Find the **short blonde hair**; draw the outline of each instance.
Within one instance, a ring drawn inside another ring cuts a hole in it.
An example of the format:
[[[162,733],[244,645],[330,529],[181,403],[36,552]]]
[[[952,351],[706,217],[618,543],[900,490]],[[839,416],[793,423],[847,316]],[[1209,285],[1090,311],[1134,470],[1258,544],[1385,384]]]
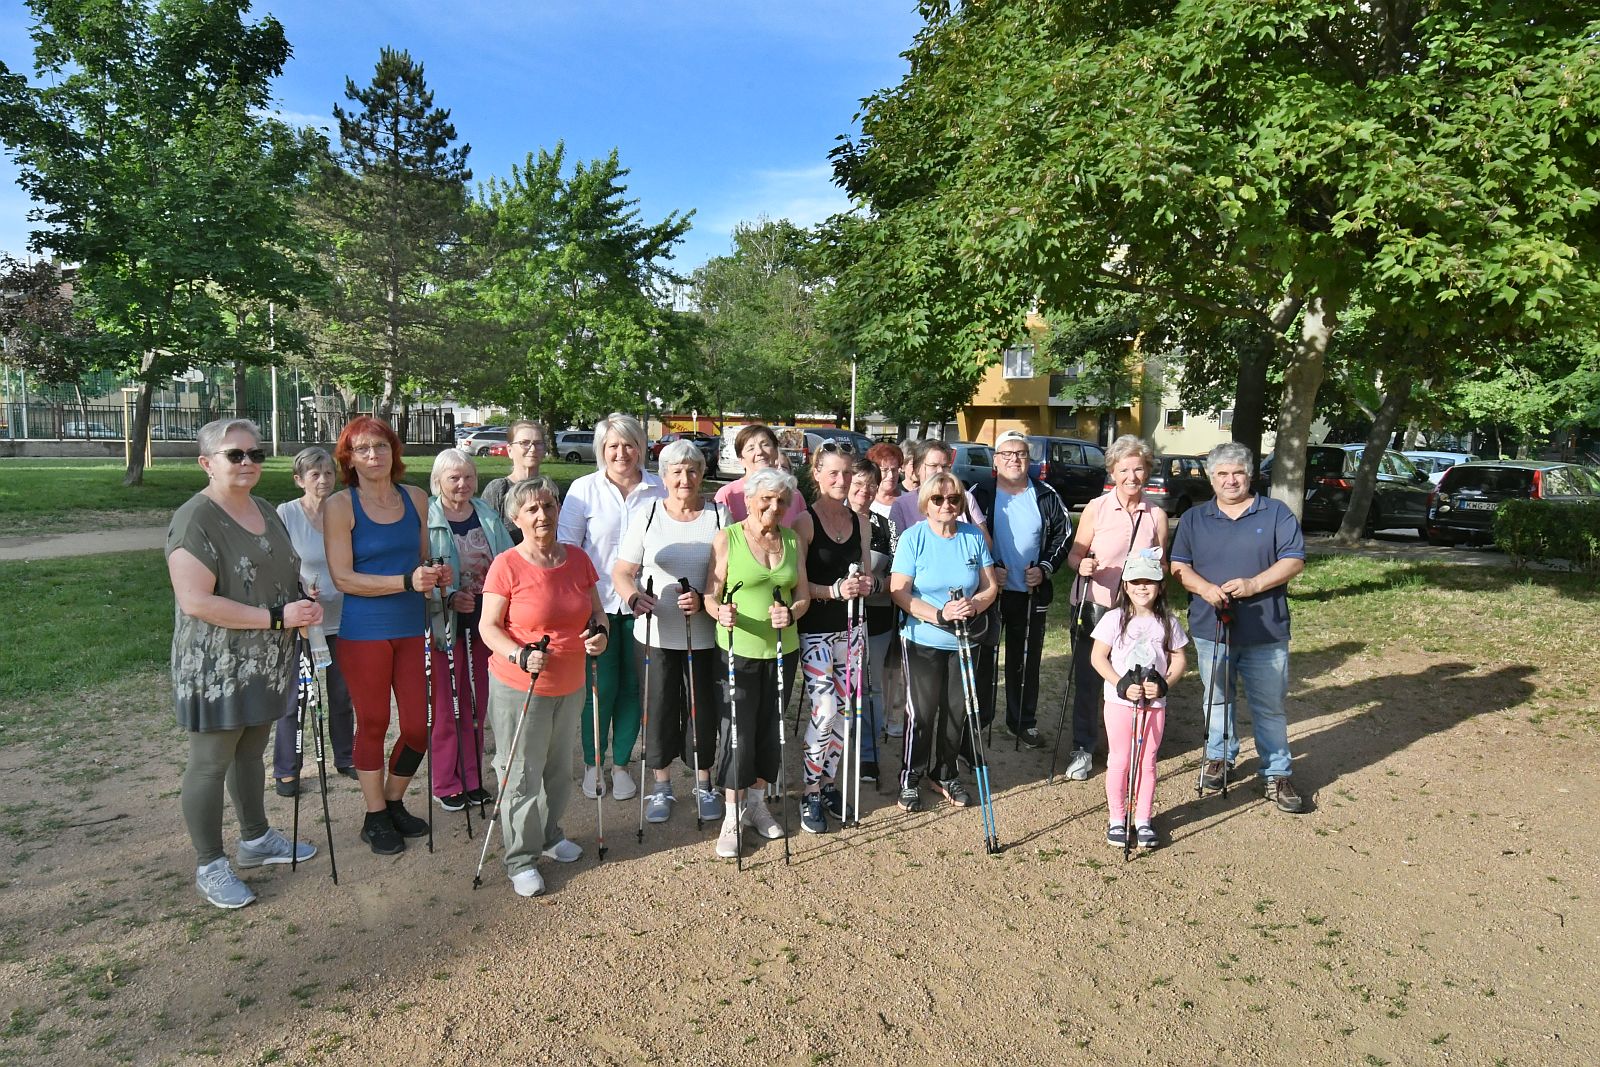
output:
[[[614,412],[594,424],[594,444],[597,469],[604,470],[605,466],[604,449],[606,438],[612,434],[633,445],[638,453],[638,466],[641,471],[645,469],[647,441],[643,426],[632,416],[618,412]]]
[[[956,495],[961,498],[961,507],[960,514],[964,517],[967,511],[964,486],[958,477],[949,472],[938,472],[919,485],[917,501],[919,511],[926,516],[929,497],[940,491],[940,487],[953,486]]]
[[[1105,455],[1105,467],[1108,472],[1112,471],[1121,461],[1131,455],[1137,455],[1144,459],[1147,471],[1153,471],[1155,463],[1154,451],[1148,443],[1136,435],[1129,434],[1118,437],[1107,449]]]

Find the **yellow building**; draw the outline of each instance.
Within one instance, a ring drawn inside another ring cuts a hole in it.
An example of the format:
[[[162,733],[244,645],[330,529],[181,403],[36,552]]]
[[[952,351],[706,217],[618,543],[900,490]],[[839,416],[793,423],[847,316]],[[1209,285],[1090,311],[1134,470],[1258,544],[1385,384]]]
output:
[[[1029,344],[1005,349],[1000,362],[988,368],[969,404],[957,413],[960,440],[992,444],[1008,429],[1029,434],[1072,437],[1098,442],[1109,428],[1107,413],[1091,398],[1067,400],[1058,395],[1078,373],[1075,367],[1053,374],[1035,374],[1036,346]],[[1142,432],[1143,418],[1126,406],[1116,410],[1116,432]]]

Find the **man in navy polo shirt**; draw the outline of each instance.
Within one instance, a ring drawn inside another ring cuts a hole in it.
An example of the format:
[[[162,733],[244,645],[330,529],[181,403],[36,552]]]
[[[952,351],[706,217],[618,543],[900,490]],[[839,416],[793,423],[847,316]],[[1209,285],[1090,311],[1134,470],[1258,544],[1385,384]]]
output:
[[[1171,552],[1172,571],[1191,594],[1189,620],[1204,691],[1214,694],[1205,718],[1208,724],[1202,786],[1220,790],[1239,753],[1233,702],[1227,699],[1241,683],[1250,706],[1256,748],[1269,797],[1283,812],[1302,813],[1305,801],[1291,783],[1292,767],[1285,712],[1290,631],[1287,583],[1305,568],[1305,552],[1301,524],[1283,502],[1251,492],[1254,458],[1246,446],[1230,442],[1213,448],[1205,463],[1216,498],[1188,511],[1181,520]],[[1213,655],[1218,651],[1218,609],[1231,611],[1231,655],[1221,678],[1211,681]],[[1224,752],[1224,722],[1229,742]],[[1211,714],[1221,704],[1222,715]]]

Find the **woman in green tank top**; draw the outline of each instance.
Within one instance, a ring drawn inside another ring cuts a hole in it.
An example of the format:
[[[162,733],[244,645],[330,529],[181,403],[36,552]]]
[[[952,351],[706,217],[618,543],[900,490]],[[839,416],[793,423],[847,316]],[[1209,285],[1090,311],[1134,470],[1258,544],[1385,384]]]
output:
[[[764,804],[765,784],[778,778],[782,755],[780,685],[777,661],[780,640],[783,654],[782,694],[791,692],[798,656],[798,637],[794,623],[808,608],[804,562],[795,533],[780,524],[798,487],[792,474],[766,467],[746,479],[747,518],[720,531],[714,543],[712,569],[706,596],[707,609],[718,619],[717,640],[725,673],[731,658],[732,693],[723,692],[723,719],[728,721],[717,785],[726,791],[726,811],[716,854],[730,859],[738,854],[738,819],[768,839],[782,838],[784,832]],[[724,589],[733,591],[729,603],[722,603]],[[735,730],[739,739],[736,753],[731,746]],[[746,792],[744,805],[738,803],[739,792]]]

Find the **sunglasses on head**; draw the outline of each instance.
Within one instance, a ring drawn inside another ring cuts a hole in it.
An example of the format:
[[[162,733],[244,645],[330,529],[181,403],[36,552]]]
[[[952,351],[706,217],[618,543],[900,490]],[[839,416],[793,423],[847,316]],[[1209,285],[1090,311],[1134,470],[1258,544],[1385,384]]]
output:
[[[213,454],[224,456],[232,465],[240,465],[248,458],[252,463],[259,465],[263,463],[266,457],[265,451],[259,447],[247,450],[236,448],[221,450]]]
[[[821,443],[818,447],[818,452],[825,454],[836,454],[855,455],[856,450],[853,445],[847,442],[829,440]]]

